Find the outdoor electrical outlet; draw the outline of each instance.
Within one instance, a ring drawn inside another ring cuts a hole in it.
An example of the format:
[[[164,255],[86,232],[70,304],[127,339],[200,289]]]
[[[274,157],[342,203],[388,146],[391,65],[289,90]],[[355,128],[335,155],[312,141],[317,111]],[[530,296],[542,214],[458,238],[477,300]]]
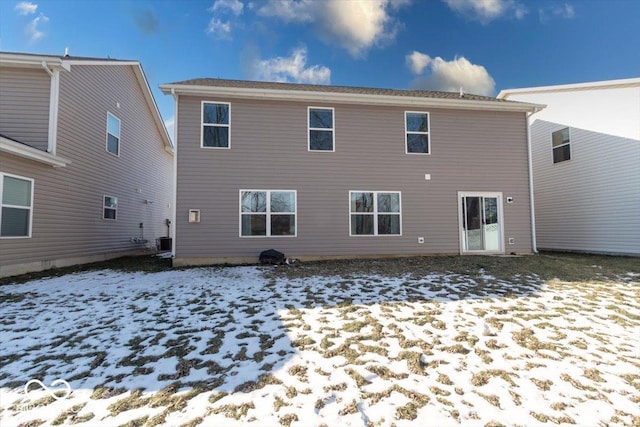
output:
[[[515,244],[515,238],[509,238],[508,240],[508,244]]]
[[[424,244],[424,237],[418,237],[418,239],[417,239],[419,244]]]

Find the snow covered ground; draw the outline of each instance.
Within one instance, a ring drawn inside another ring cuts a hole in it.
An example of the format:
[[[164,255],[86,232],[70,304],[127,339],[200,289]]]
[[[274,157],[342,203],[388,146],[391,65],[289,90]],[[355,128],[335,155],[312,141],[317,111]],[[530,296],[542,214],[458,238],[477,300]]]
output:
[[[535,277],[518,277],[506,282],[481,273],[473,276],[456,274],[385,277],[378,275],[315,276],[289,279],[258,267],[204,268],[144,274],[101,270],[0,287],[0,426],[70,425],[301,426],[547,425],[556,424],[640,426],[640,281],[632,273],[615,281],[590,283],[544,282]],[[37,379],[49,387],[55,379],[66,379],[73,392],[66,398],[55,399],[36,384],[24,391],[28,380]]]

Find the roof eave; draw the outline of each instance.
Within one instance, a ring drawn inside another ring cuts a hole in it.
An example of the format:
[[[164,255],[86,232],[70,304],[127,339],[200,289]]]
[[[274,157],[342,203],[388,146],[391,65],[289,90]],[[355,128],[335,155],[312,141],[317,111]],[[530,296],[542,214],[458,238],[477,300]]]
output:
[[[60,58],[52,56],[42,55],[29,55],[29,56],[11,53],[0,53],[0,65],[12,67],[33,68],[41,68],[45,63],[50,69],[69,70],[68,65],[64,64]]]
[[[152,93],[144,72],[140,63],[136,63],[134,69],[137,77],[143,89],[144,95],[147,102],[151,108],[154,119],[162,135],[165,151],[173,155],[174,151],[174,147],[161,115],[154,97]]]
[[[19,143],[7,138],[0,136],[0,151],[24,158],[55,167],[64,167],[71,163],[71,161],[62,157]]]
[[[280,100],[285,101],[297,101],[328,102],[354,104],[402,106],[416,106],[436,108],[445,108],[475,110],[526,112],[531,112],[541,109],[544,105],[515,102],[501,102],[464,99],[416,97],[411,96],[377,95],[371,94],[294,90],[265,89],[193,85],[173,84],[164,84],[159,87],[166,94],[171,94],[173,89],[177,95],[203,95],[223,97],[227,96],[236,98]]]
[[[631,87],[640,86],[640,78],[631,78],[629,79],[624,79],[589,82],[547,86],[516,88],[501,90],[497,97],[499,99],[508,99],[509,96],[514,95],[529,94],[549,92],[557,92],[594,89],[620,87]]]

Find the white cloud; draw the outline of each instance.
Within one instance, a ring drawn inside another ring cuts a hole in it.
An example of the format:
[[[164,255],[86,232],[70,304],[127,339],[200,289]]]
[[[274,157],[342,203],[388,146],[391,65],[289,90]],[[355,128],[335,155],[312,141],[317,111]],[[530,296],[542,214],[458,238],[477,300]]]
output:
[[[429,74],[418,78],[413,81],[411,85],[413,89],[433,90],[442,91],[456,92],[462,87],[465,93],[469,93],[488,96],[493,96],[495,89],[495,82],[484,66],[473,64],[464,57],[457,57],[451,61],[447,61],[439,57],[430,60],[428,64]]]
[[[359,57],[365,54],[371,47],[382,45],[394,39],[401,24],[391,15],[400,7],[406,4],[411,0],[323,0],[319,1],[309,0],[269,0],[258,9],[258,13],[264,16],[276,17],[288,23],[313,23],[321,38],[328,42],[337,43],[355,57]]]
[[[479,21],[484,24],[499,18],[503,16],[507,16],[511,15],[518,19],[522,19],[528,11],[523,4],[515,0],[443,0],[453,11],[474,20]]]
[[[215,38],[220,39],[224,39],[231,40],[231,23],[228,21],[224,22],[219,19],[214,17],[210,21],[206,30],[206,33],[211,35]]]
[[[317,65],[307,66],[307,49],[303,47],[292,50],[291,56],[285,57],[279,57],[263,60],[259,59],[255,59],[250,66],[251,79],[267,81],[304,83],[317,84],[330,84],[331,71],[328,67]]]
[[[48,17],[42,14],[34,19],[25,27],[25,32],[30,42],[35,42],[39,40],[44,37],[45,33],[40,30],[39,26],[49,21]]]
[[[573,19],[575,16],[575,10],[572,5],[565,3],[563,4],[557,4],[550,7],[544,8],[539,9],[539,17],[541,22],[545,22],[549,20],[554,18],[567,19]]]
[[[408,66],[413,73],[417,75],[421,74],[431,61],[430,56],[414,50],[411,54],[406,55],[406,62]]]
[[[264,16],[276,17],[281,19],[286,22],[309,22],[314,20],[314,12],[321,7],[321,6],[311,0],[269,0],[258,9],[258,13]]]
[[[209,10],[213,12],[218,11],[223,11],[227,10],[237,16],[243,13],[244,4],[238,0],[216,0],[213,5]]]
[[[205,32],[217,39],[230,40],[232,39],[232,21],[235,28],[238,19],[228,19],[224,21],[218,17],[221,15],[227,15],[232,14],[236,17],[243,13],[244,4],[238,0],[216,0],[208,10],[209,11],[214,13],[214,15],[210,20]]]
[[[24,1],[23,1],[15,5],[14,9],[21,15],[27,15],[35,13],[38,7],[38,5],[30,2]]]

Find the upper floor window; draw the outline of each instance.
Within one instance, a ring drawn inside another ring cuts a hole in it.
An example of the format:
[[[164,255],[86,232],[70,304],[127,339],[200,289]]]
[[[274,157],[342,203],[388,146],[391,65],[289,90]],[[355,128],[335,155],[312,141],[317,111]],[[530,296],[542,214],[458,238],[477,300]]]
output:
[[[240,195],[240,236],[296,236],[296,191],[254,190],[241,190]]]
[[[553,163],[557,163],[565,161],[570,160],[571,156],[570,147],[570,135],[569,128],[565,128],[560,130],[559,130],[552,133]]]
[[[407,153],[430,154],[430,138],[429,134],[430,130],[429,121],[429,113],[425,112],[418,112],[406,111],[405,116],[406,152]]]
[[[308,151],[335,151],[334,118],[334,109],[332,108],[308,107]]]
[[[0,173],[0,237],[13,238],[31,238],[33,194],[33,189],[34,181],[31,179]]]
[[[117,220],[117,203],[118,205],[117,197],[109,196],[105,195],[103,198],[103,219],[108,220]]]
[[[401,235],[401,207],[400,192],[368,192],[350,191],[350,236],[365,235]]]
[[[107,113],[107,127],[106,150],[109,152],[119,157],[120,135],[121,122],[117,117],[110,113]]]
[[[230,103],[225,103],[202,102],[202,133],[201,146],[208,148],[222,148],[226,149],[230,148]]]

